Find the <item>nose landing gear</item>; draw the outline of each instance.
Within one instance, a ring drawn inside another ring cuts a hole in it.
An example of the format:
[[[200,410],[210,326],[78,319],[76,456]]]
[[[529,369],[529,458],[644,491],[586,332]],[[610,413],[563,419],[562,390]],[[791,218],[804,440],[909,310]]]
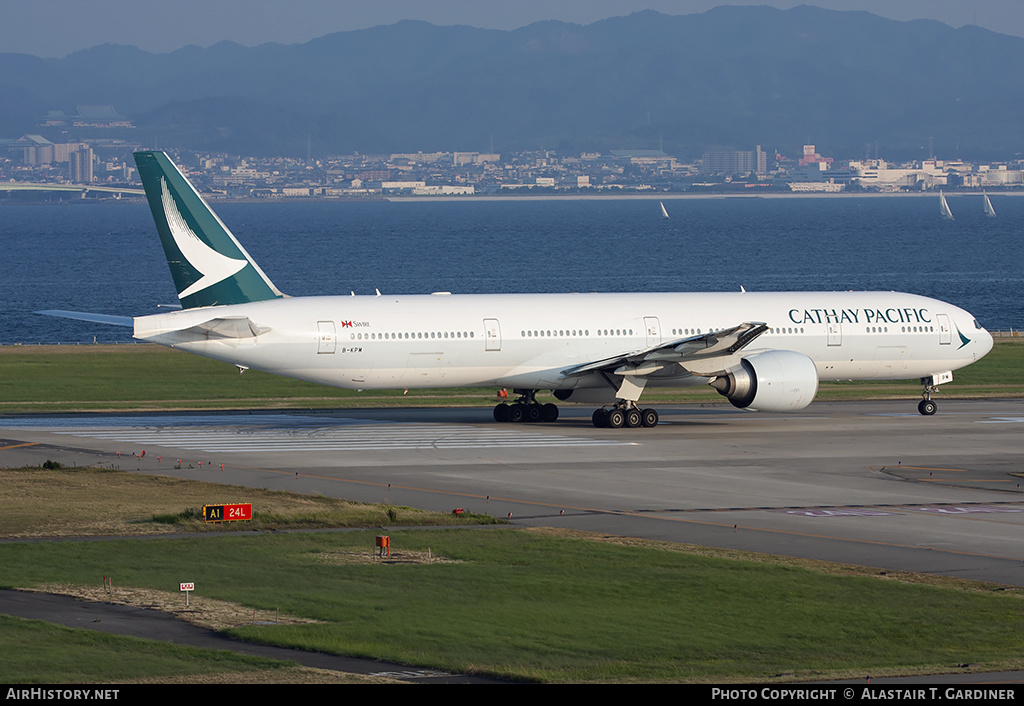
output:
[[[923,399],[918,403],[918,410],[921,415],[927,416],[931,416],[935,414],[937,410],[937,403],[931,399],[933,393],[937,392],[938,386],[951,381],[953,377],[951,370],[921,378],[921,382],[924,387],[922,394]]]

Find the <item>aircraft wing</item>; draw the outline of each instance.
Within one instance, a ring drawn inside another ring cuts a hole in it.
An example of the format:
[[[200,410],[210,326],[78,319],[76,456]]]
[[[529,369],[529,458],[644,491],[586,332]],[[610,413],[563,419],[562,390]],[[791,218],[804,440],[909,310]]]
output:
[[[42,310],[34,313],[40,314],[104,324],[128,327],[130,328],[134,326],[133,318],[130,317],[61,310]]]
[[[619,355],[562,370],[563,377],[575,377],[597,372],[621,375],[645,376],[661,372],[678,365],[693,375],[710,377],[722,373],[735,364],[735,355],[768,329],[767,324],[760,322],[747,322],[730,328],[671,341],[643,350]]]

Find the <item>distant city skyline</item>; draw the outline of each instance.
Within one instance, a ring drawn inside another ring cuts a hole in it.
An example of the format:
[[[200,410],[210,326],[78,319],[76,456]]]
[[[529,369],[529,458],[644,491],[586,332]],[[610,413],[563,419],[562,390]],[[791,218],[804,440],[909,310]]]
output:
[[[974,24],[993,31],[1024,37],[1024,3],[1019,0],[898,0],[729,0],[592,0],[582,3],[559,0],[528,0],[484,2],[477,0],[396,0],[374,3],[345,0],[178,0],[173,3],[152,3],[135,0],[3,0],[0,4],[0,51],[58,58],[103,43],[132,45],[151,52],[166,53],[191,44],[205,47],[226,40],[249,46],[270,42],[297,44],[334,32],[357,30],[412,19],[439,25],[460,24],[483,28],[509,30],[547,19],[585,24],[646,9],[673,15],[701,13],[720,5],[769,5],[784,10],[804,3],[834,10],[860,10],[901,21],[933,19],[955,27]]]

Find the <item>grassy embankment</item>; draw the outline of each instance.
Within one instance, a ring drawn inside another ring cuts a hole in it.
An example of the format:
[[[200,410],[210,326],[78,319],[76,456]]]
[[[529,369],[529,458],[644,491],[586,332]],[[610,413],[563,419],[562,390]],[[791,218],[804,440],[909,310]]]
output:
[[[456,516],[401,506],[359,503],[338,499],[162,477],[143,476],[105,469],[0,469],[0,537],[21,539],[120,536],[150,536],[174,533],[228,533],[323,528],[371,528],[370,543],[384,525],[449,527],[498,523],[491,516],[468,513]],[[104,634],[0,615],[0,683],[107,683],[119,680],[192,683],[296,682],[378,682],[387,680],[308,669],[269,659]],[[214,560],[201,545],[120,541],[109,543],[69,572],[58,558],[42,581],[17,575],[18,562],[49,561],[38,545],[8,544],[1,549],[13,563],[0,568],[0,588],[16,587],[72,595],[80,598],[158,608],[205,627],[222,629],[264,620],[283,624],[309,620],[282,614],[275,606],[263,610],[229,601],[215,601],[204,595],[186,611],[181,593],[168,583],[152,589],[143,582],[131,583],[122,563],[139,560],[138,550],[152,561],[180,550],[192,557],[178,569],[196,576],[195,566]],[[250,522],[211,524],[202,521],[202,504],[253,502],[255,518]],[[259,566],[259,536],[246,562]],[[76,557],[81,544],[74,542],[60,545]],[[235,572],[237,557],[220,564],[228,572]],[[367,561],[374,560],[372,548],[359,553]],[[102,577],[110,577],[109,588]]]
[[[1021,668],[1024,591],[991,585],[798,560],[548,530],[460,529],[391,531],[392,560],[375,558],[376,527],[365,531],[244,535],[236,533],[125,540],[0,544],[0,584],[161,604],[185,618],[206,622],[242,639],[398,661],[406,664],[548,682],[784,681],[957,671],[968,663],[974,669]],[[106,471],[20,469],[0,471],[0,501],[10,517],[0,529],[3,534],[99,534],[181,528],[197,503],[254,499],[257,513],[282,518],[308,514],[310,506],[344,502]],[[7,618],[0,619],[0,682],[104,682],[133,679],[223,681],[311,679],[279,665],[62,628]],[[184,579],[197,584],[186,613],[176,584]],[[386,509],[360,509],[362,521],[375,525],[386,519]],[[103,576],[113,578],[112,593],[100,593]],[[57,528],[52,518],[67,511],[71,516]],[[340,515],[320,520],[325,524],[341,523]]]
[[[240,375],[231,365],[152,345],[87,346],[0,346],[0,413],[185,409],[464,406],[488,406],[494,403],[493,390],[468,388],[429,390],[354,391],[332,388],[253,371]],[[956,372],[952,383],[942,386],[937,399],[1024,396],[1024,339],[998,339],[994,350],[980,362]],[[922,390],[917,380],[898,382],[821,383],[817,400],[864,399],[915,399]],[[704,386],[690,389],[649,390],[644,396],[645,403],[722,403],[724,399]]]

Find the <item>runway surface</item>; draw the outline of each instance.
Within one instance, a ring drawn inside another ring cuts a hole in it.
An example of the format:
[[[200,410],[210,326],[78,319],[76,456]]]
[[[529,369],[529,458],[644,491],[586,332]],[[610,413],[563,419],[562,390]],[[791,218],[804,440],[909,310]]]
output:
[[[595,429],[590,422],[591,409],[563,407],[560,421],[550,424],[496,424],[489,409],[423,409],[292,412],[33,416],[0,418],[0,466],[38,465],[48,458],[69,465],[105,465],[135,471],[450,511],[457,507],[507,518],[517,525],[552,526],[969,578],[1024,586],[1024,495],[1020,489],[1024,443],[1024,400],[942,401],[936,417],[918,416],[914,400],[884,402],[818,403],[794,415],[757,415],[724,406],[658,408],[663,422],[655,429]]]

